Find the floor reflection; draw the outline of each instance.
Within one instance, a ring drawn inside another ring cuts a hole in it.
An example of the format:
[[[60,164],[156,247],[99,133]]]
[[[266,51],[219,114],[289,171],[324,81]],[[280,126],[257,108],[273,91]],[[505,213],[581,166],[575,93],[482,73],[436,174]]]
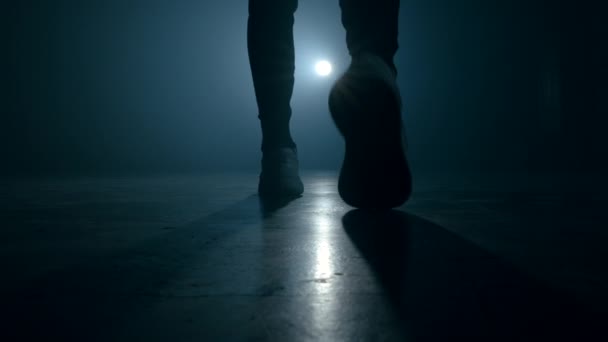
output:
[[[329,277],[333,274],[332,264],[333,264],[332,258],[334,253],[332,253],[331,246],[329,242],[321,237],[315,244],[315,253],[314,272],[314,276],[315,280],[321,282],[325,279]]]
[[[158,198],[150,198],[151,205],[127,201],[121,192],[108,192],[111,202],[95,205],[83,200],[75,207],[57,207],[55,198],[28,202],[15,229],[32,232],[22,241],[6,233],[8,244],[19,242],[7,251],[8,271],[4,273],[3,323],[0,341],[31,340],[86,341],[220,341],[227,340],[263,341],[605,341],[608,316],[604,302],[602,256],[605,200],[575,196],[567,202],[544,198],[538,203],[520,203],[521,194],[458,194],[440,191],[426,194],[426,200],[416,199],[405,207],[435,218],[456,233],[471,229],[497,242],[507,236],[518,237],[508,241],[511,253],[560,255],[550,266],[555,274],[588,280],[595,290],[581,286],[578,292],[566,292],[554,288],[511,265],[505,253],[498,256],[425,219],[400,211],[351,211],[337,196],[335,178],[322,175],[308,178],[306,194],[295,200],[261,202],[256,194],[243,198],[242,192],[200,196],[196,202],[182,190],[162,192],[169,198],[182,198],[195,207],[201,205],[201,216],[166,231],[158,220],[162,208],[152,203],[164,203],[166,214],[181,206]],[[33,232],[29,215],[38,204],[45,220],[58,216],[41,226],[57,235]],[[109,230],[122,230],[131,243],[99,248],[110,240],[97,238]],[[105,229],[91,229],[87,224],[114,211],[120,214]],[[89,237],[73,244],[76,237],[56,229],[64,224]],[[73,201],[73,190],[57,190],[60,204]],[[567,257],[579,258],[568,269],[556,271]],[[552,253],[541,244],[557,239],[553,246],[564,250]],[[52,252],[62,255],[63,262],[42,260]],[[109,185],[96,182],[97,193],[105,194]],[[139,190],[130,196],[148,198],[148,191]],[[586,305],[572,295],[586,294]],[[45,249],[36,246],[52,236]],[[499,227],[514,234],[496,234]],[[591,309],[588,298],[600,303]],[[217,182],[214,177],[200,189]],[[14,253],[28,242],[28,249]],[[493,203],[489,210],[481,204]]]
[[[310,266],[311,273],[305,271],[308,285],[310,289],[309,298],[311,304],[310,317],[311,327],[322,336],[328,336],[328,332],[334,333],[339,329],[342,317],[337,305],[348,295],[339,291],[338,280],[336,276],[337,261],[340,251],[333,237],[340,227],[340,223],[335,212],[340,209],[339,198],[330,195],[333,191],[333,184],[319,182],[314,185],[309,211],[305,213],[304,220],[306,226],[308,243],[311,250],[310,259],[304,263]]]

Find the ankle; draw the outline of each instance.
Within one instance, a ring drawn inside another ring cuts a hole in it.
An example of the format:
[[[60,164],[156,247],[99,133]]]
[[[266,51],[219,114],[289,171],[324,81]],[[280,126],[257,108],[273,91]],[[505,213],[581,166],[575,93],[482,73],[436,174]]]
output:
[[[389,57],[373,52],[364,51],[352,56],[352,63],[356,64],[360,63],[369,64],[369,63],[376,64],[383,64],[389,67],[393,74],[396,76],[397,72],[397,69],[395,65],[393,57]]]
[[[292,149],[296,149],[296,145],[294,141],[291,138],[287,139],[272,140],[264,138],[262,142],[261,149],[263,153],[272,153],[279,150],[286,148]]]

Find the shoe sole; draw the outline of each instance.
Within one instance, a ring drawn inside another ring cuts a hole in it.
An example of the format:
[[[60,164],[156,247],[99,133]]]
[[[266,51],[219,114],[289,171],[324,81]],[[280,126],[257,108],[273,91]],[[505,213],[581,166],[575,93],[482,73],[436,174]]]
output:
[[[348,204],[357,208],[394,208],[406,202],[410,195],[412,188],[411,173],[406,159],[402,141],[402,128],[400,99],[385,81],[377,80],[348,79],[348,74],[331,89],[329,100],[329,106],[332,118],[345,140],[345,154],[339,177],[338,191],[342,199]],[[358,83],[368,89],[356,89]],[[356,96],[356,94],[366,94],[366,96]],[[368,93],[373,89],[373,94]]]

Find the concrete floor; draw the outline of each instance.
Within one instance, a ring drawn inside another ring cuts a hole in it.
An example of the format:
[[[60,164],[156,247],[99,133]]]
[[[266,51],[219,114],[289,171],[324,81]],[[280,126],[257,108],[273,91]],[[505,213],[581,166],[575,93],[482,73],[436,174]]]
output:
[[[0,188],[1,220],[0,258],[2,263],[0,341],[20,341],[34,338],[57,341],[205,341],[230,340],[325,341],[448,341],[461,339],[491,341],[605,341],[608,337],[607,213],[608,196],[598,192],[533,185],[514,187],[501,182],[443,183],[419,180],[412,200],[400,210],[377,212],[354,211],[337,196],[335,173],[308,173],[304,177],[307,189],[304,197],[285,204],[262,203],[255,194],[257,174],[245,174],[172,177],[23,181],[3,181]]]

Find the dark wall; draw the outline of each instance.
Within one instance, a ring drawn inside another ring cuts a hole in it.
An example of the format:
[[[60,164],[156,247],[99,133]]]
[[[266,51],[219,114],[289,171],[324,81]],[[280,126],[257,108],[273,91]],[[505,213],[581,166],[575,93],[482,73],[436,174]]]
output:
[[[608,111],[606,104],[607,51],[605,7],[599,2],[499,1],[416,1],[409,11],[403,12],[402,34],[404,38],[401,58],[402,82],[408,104],[412,153],[423,169],[468,169],[474,171],[560,172],[564,170],[595,171],[606,170],[605,153],[601,153],[608,145],[605,133]]]
[[[260,137],[246,51],[245,40],[247,1],[143,0],[119,1],[27,0],[3,5],[2,99],[0,136],[3,174],[30,175],[183,172],[229,169],[257,169]],[[405,102],[405,113],[412,163],[419,172],[438,170],[452,172],[605,171],[607,108],[607,60],[605,12],[599,2],[495,1],[402,0],[400,29],[399,78]],[[337,1],[301,0],[296,22],[297,74],[293,127],[305,168],[338,167],[342,144],[327,114],[326,97],[331,81],[314,78],[309,69],[315,58],[329,58],[343,71],[348,61]]]
[[[187,171],[220,165],[224,167],[253,163],[257,149],[250,143],[257,140],[257,120],[253,111],[254,100],[245,48],[246,6],[240,1],[224,1],[215,4],[205,1],[141,1],[65,1],[29,1],[18,2],[10,15],[11,29],[9,44],[9,98],[3,108],[4,147],[11,153],[8,167],[24,173],[86,173]]]
[[[563,139],[559,149],[570,159],[573,170],[590,170],[604,175],[608,169],[608,135],[606,131],[608,127],[608,23],[605,18],[608,13],[608,5],[604,2],[587,1],[583,6],[572,7],[562,4],[558,17],[559,24],[559,49],[562,92],[560,100],[564,120]]]

